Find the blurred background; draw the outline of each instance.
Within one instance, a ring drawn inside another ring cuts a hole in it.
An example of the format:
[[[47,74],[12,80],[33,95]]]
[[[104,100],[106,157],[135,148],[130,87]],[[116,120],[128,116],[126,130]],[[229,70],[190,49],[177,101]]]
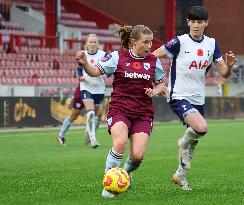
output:
[[[120,48],[120,38],[114,33],[115,24],[126,25],[146,24],[154,31],[154,38],[152,51],[175,36],[189,32],[186,21],[188,7],[194,5],[202,5],[208,9],[210,22],[205,34],[216,39],[220,46],[222,53],[232,50],[238,56],[238,61],[235,67],[235,73],[227,80],[220,77],[213,65],[206,77],[206,114],[208,119],[227,119],[244,118],[244,24],[244,1],[238,0],[229,1],[207,0],[126,0],[121,1],[107,0],[0,0],[0,127],[23,127],[58,126],[70,112],[73,92],[78,84],[77,79],[73,76],[77,65],[73,55],[83,47],[87,35],[91,33],[97,34],[101,45],[105,51],[109,52]],[[165,99],[155,97],[154,101],[157,109],[156,114],[156,121],[165,121],[177,119],[170,110]],[[112,77],[105,80],[107,87],[103,118],[105,122],[109,98],[112,88]],[[171,62],[167,57],[161,59],[167,78]],[[81,115],[74,124],[81,124],[85,123],[85,118]]]

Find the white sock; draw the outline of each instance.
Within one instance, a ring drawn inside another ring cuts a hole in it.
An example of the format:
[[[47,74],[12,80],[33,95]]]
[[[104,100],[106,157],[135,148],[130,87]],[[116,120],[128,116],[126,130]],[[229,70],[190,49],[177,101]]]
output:
[[[120,164],[123,157],[123,153],[119,153],[114,150],[114,148],[112,148],[109,152],[107,156],[105,171],[105,173],[110,169],[116,167],[120,167]]]
[[[179,164],[178,168],[175,174],[179,177],[183,177],[187,175],[186,174],[187,171]]]
[[[95,127],[95,114],[94,110],[89,110],[86,115],[87,115],[86,126],[86,130],[88,133],[90,140],[96,140]]]
[[[65,135],[69,128],[72,122],[72,119],[69,117],[67,117],[64,121],[61,129],[59,133],[59,137],[64,138],[65,138]]]
[[[100,120],[101,121],[99,117],[97,116],[95,116],[95,130],[97,130],[100,124]]]
[[[183,148],[188,148],[189,144],[193,143],[194,141],[198,140],[198,134],[190,127],[188,127],[185,131],[185,132],[182,138],[181,139],[183,140],[181,140]]]
[[[129,154],[128,156],[125,163],[123,168],[129,173],[130,172],[134,171],[135,170],[140,166],[141,162],[141,161],[137,163],[133,162],[130,157]]]

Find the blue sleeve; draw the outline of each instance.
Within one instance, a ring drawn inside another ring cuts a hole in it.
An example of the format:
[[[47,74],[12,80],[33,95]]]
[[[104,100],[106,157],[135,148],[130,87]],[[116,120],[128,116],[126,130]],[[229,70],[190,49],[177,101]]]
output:
[[[165,75],[162,65],[159,59],[158,58],[156,62],[155,77],[155,83],[160,83],[164,81]]]
[[[216,41],[215,42],[215,48],[213,56],[213,62],[217,62],[221,60],[222,60],[222,54],[218,45]]]
[[[162,46],[161,49],[165,51],[168,56],[172,58],[173,57],[177,56],[179,54],[180,50],[180,42],[178,38],[179,37],[177,37],[173,38],[173,39]]]
[[[78,64],[77,69],[77,74],[79,77],[83,76],[83,68],[81,64]]]

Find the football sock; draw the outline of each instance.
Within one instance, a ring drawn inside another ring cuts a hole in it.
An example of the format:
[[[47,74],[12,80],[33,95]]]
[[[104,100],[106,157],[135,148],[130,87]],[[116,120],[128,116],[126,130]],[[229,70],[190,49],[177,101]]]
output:
[[[95,116],[95,130],[97,130],[100,124],[100,120],[101,121],[99,117],[97,116]]]
[[[188,127],[185,131],[185,132],[182,138],[182,144],[183,148],[186,148],[184,149],[188,148],[189,144],[190,144],[196,141],[197,139],[198,141],[199,135],[190,127]]]
[[[184,177],[186,174],[186,170],[179,164],[178,168],[175,174],[179,177]]]
[[[114,167],[119,167],[122,159],[123,157],[123,153],[119,153],[114,150],[114,148],[112,148],[109,152],[107,156],[105,171],[106,172],[110,169]]]
[[[128,156],[125,163],[123,168],[128,172],[131,172],[137,169],[140,165],[142,161],[137,162],[133,162],[130,157],[130,155],[128,155]]]
[[[86,131],[87,131],[90,138],[91,139],[96,140],[95,131],[95,114],[94,110],[89,110],[86,115],[87,115],[86,126]]]
[[[59,137],[64,138],[65,138],[65,135],[69,128],[73,120],[69,117],[67,117],[64,121],[61,129],[59,133]]]

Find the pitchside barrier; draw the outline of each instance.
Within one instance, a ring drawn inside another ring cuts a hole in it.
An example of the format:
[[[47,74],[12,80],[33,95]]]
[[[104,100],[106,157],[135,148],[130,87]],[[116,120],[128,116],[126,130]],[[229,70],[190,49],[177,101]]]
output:
[[[71,113],[72,105],[72,98],[52,97],[0,97],[0,127],[31,127],[54,126],[60,125],[67,116]],[[207,119],[227,119],[244,118],[244,98],[236,97],[207,97],[205,110]],[[155,121],[164,121],[179,120],[176,116],[171,110],[169,106],[164,97],[157,97],[153,99],[155,106]],[[106,116],[108,108],[109,97],[106,97],[103,103],[103,108],[102,121],[106,121]],[[86,119],[84,110],[82,110],[80,115],[73,124],[80,125],[85,124]]]

